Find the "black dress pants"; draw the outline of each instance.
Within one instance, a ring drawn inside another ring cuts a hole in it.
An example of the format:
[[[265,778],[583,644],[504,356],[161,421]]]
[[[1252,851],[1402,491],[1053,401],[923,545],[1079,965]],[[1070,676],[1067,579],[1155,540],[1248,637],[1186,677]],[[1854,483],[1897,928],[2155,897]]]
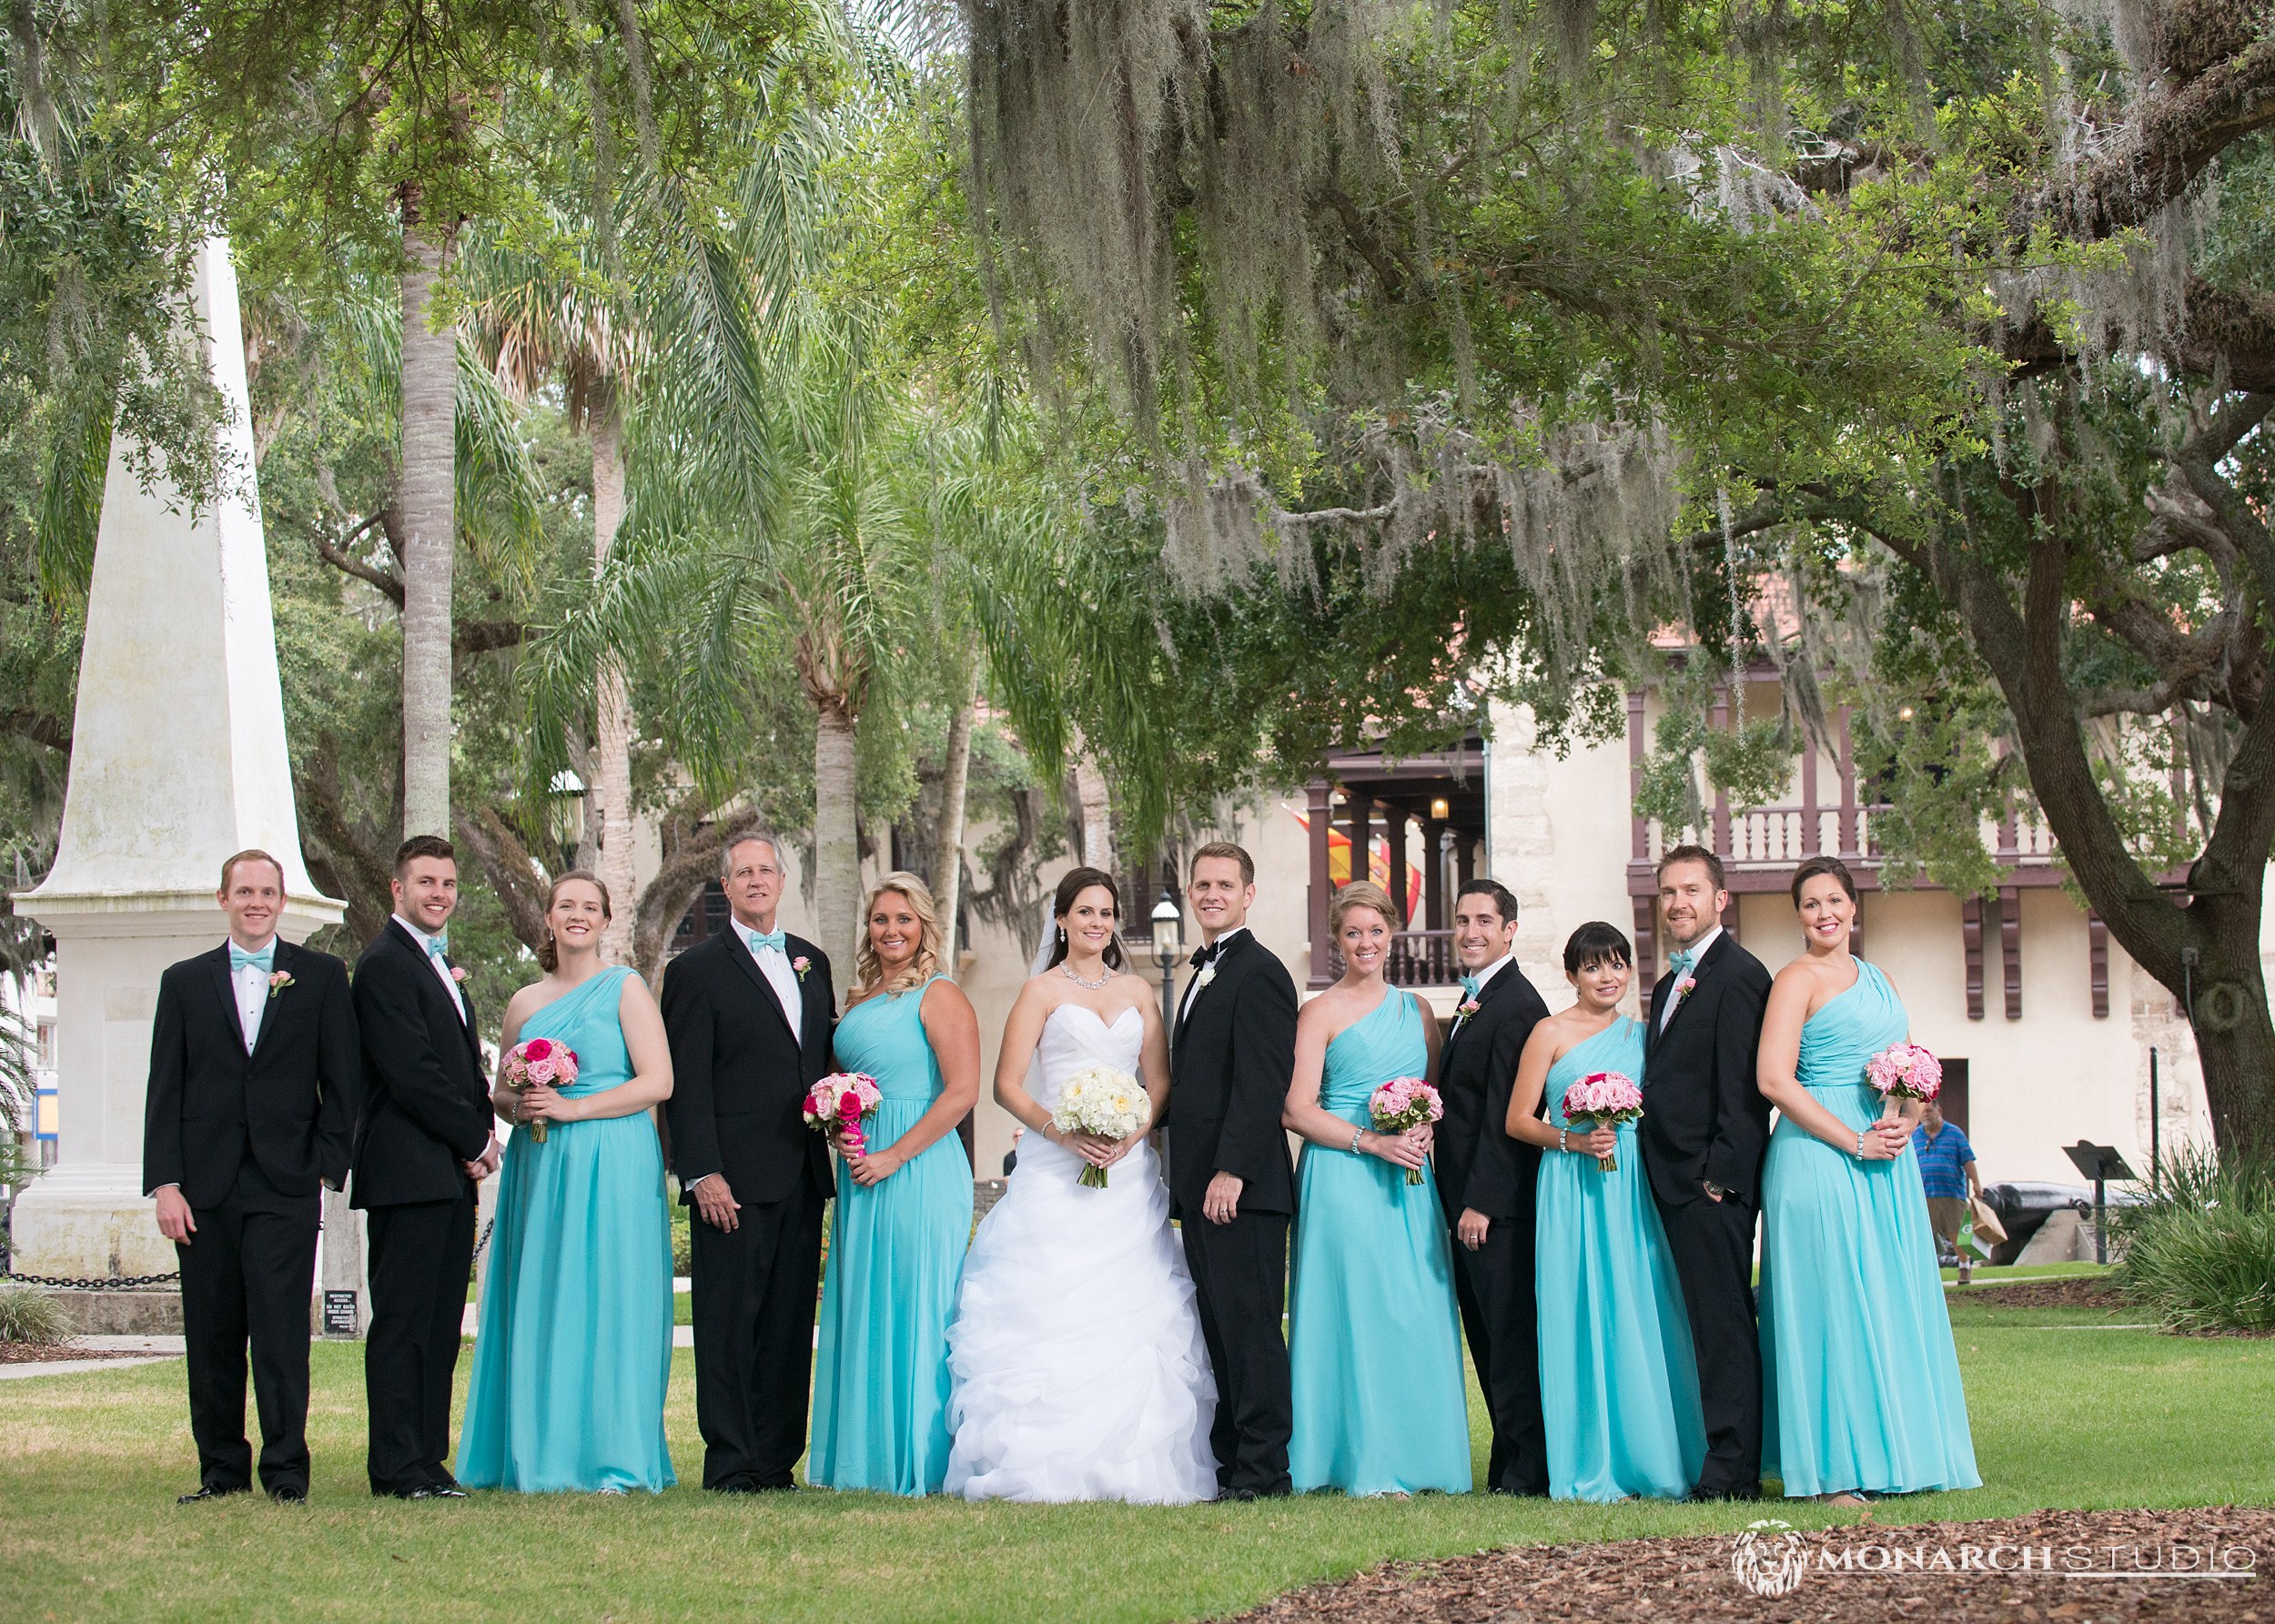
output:
[[[1762,1370],[1752,1277],[1754,1208],[1734,1198],[1714,1201],[1704,1195],[1682,1205],[1657,1203],[1675,1270],[1684,1295],[1697,1362],[1707,1452],[1696,1488],[1701,1495],[1755,1497],[1760,1492],[1763,1416]]]
[[[1460,1313],[1492,1428],[1486,1488],[1508,1493],[1545,1497],[1550,1489],[1540,1378],[1532,1227],[1529,1215],[1491,1221],[1484,1243],[1473,1252],[1453,1236],[1454,1282]]]
[[[371,1315],[366,1350],[366,1381],[369,1434],[368,1468],[372,1493],[407,1495],[422,1487],[454,1485],[449,1468],[450,1405],[474,1246],[476,1199],[470,1181],[461,1197],[450,1201],[372,1207],[367,1212]]]
[[[229,1195],[216,1207],[193,1209],[194,1232],[189,1243],[178,1245],[192,1431],[198,1451],[201,1486],[222,1492],[249,1488],[255,1462],[244,1430],[248,1342],[252,1380],[262,1439],[258,1476],[265,1489],[306,1492],[310,1474],[306,1429],[309,1384],[310,1308],[318,1228],[318,1203],[316,1195],[291,1196],[276,1190],[248,1154]]]
[[[798,1193],[774,1203],[743,1205],[735,1229],[723,1233],[695,1214],[692,1226],[691,1290],[699,1428],[705,1444],[703,1486],[708,1489],[747,1490],[791,1487],[793,1468],[805,1449],[824,1205],[822,1193],[804,1182]]]
[[[1180,1223],[1184,1252],[1197,1288],[1197,1309],[1218,1390],[1211,1438],[1220,1492],[1271,1496],[1289,1493],[1289,1443],[1292,1429],[1292,1401],[1288,1348],[1282,1321],[1289,1221],[1289,1215],[1239,1212],[1223,1226],[1190,1212]]]

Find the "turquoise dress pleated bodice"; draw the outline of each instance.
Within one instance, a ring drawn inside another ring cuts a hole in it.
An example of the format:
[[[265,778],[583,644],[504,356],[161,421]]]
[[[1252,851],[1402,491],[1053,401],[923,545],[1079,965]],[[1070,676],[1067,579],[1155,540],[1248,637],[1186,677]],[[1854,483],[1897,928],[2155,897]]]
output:
[[[1758,1297],[1765,1405],[1764,1474],[1782,1478],[1788,1498],[1851,1491],[1898,1493],[1975,1487],[1980,1483],[1919,1170],[1909,1145],[1893,1160],[1862,1161],[1781,1117],[1773,1134],[1764,1170],[1764,1239]],[[1864,1078],[1867,1060],[1908,1034],[1908,1019],[1891,985],[1873,965],[1857,960],[1857,980],[1811,1016],[1802,1031],[1796,1080],[1851,1128],[1864,1128],[1882,1115],[1882,1101]]]
[[[941,1490],[950,1453],[948,1331],[972,1225],[974,1188],[971,1169],[958,1136],[949,1133],[875,1185],[864,1187],[840,1170],[820,1312],[808,1479],[816,1486],[922,1496]],[[942,1091],[943,1077],[919,1015],[926,987],[872,997],[850,1009],[835,1029],[837,1067],[875,1076],[883,1097],[864,1133],[869,1146],[890,1147],[923,1116]]]
[[[550,1125],[544,1144],[519,1125],[505,1151],[456,1476],[464,1486],[536,1491],[659,1491],[675,1483],[662,1426],[673,1323],[672,1253],[661,1148],[649,1112]],[[563,1097],[586,1098],[628,1083],[632,1070],[618,1013],[628,968],[605,970],[530,1016],[520,1035],[566,1044],[578,1056],[581,1075]]]
[[[1292,1262],[1289,1321],[1293,1418],[1289,1471],[1297,1490],[1335,1488],[1353,1495],[1470,1490],[1472,1479],[1471,1443],[1449,1238],[1431,1175],[1410,1185],[1403,1168],[1365,1153],[1307,1144],[1302,1155]],[[1320,1104],[1355,1127],[1371,1127],[1368,1101],[1377,1086],[1397,1077],[1427,1075],[1428,1052],[1419,1003],[1410,993],[1391,988],[1375,1010],[1338,1034],[1328,1046]]]
[[[1552,1498],[1610,1501],[1633,1497],[1683,1498],[1699,1476],[1705,1451],[1695,1360],[1685,1308],[1661,1221],[1641,1159],[1634,1123],[1617,1125],[1616,1169],[1605,1173],[1592,1156],[1551,1149],[1542,1156],[1536,1195],[1535,1281],[1539,1319],[1539,1355]],[[1551,1126],[1571,1126],[1560,1105],[1566,1087],[1594,1072],[1618,1072],[1644,1085],[1644,1028],[1623,1016],[1559,1057],[1548,1072],[1545,1092]]]

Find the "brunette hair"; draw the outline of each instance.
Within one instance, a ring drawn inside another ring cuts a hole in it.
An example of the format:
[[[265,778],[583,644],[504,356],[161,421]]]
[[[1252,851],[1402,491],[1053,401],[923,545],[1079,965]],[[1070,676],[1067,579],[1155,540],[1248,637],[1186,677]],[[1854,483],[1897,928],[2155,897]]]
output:
[[[1837,856],[1820,854],[1807,859],[1797,867],[1791,882],[1790,892],[1795,907],[1799,907],[1803,887],[1810,879],[1829,874],[1835,878],[1852,903],[1857,901],[1857,890],[1850,871]]]
[[[422,834],[410,837],[399,847],[394,858],[393,877],[399,881],[404,878],[411,862],[420,859],[448,860],[455,864],[455,848],[450,841],[439,835]]]
[[[1613,963],[1631,969],[1635,960],[1629,938],[1615,926],[1606,922],[1592,921],[1578,927],[1568,939],[1562,953],[1563,967],[1568,973],[1577,973],[1592,963]]]
[[[604,921],[612,920],[612,900],[606,884],[592,872],[579,869],[564,872],[553,880],[548,891],[544,910],[548,916],[563,888],[570,883],[580,882],[591,884],[600,893]],[[544,943],[538,948],[536,955],[540,966],[549,974],[557,970],[559,963],[558,948],[549,928]]]
[[[234,868],[240,863],[253,862],[267,863],[277,871],[279,893],[287,889],[281,862],[267,851],[256,848],[241,851],[226,859],[222,866],[219,892],[226,896],[230,888]]]
[[[1112,900],[1117,922],[1121,919],[1121,904],[1118,886],[1112,875],[1100,869],[1077,865],[1061,879],[1055,893],[1052,913],[1057,937],[1046,970],[1056,967],[1068,957],[1069,943],[1063,921],[1082,892],[1097,886],[1106,889]],[[1129,961],[1117,931],[1109,940],[1102,958],[1110,970],[1122,971],[1128,969]]]
[[[1342,887],[1330,903],[1329,923],[1330,936],[1339,935],[1343,917],[1350,912],[1361,907],[1380,913],[1394,934],[1404,929],[1404,923],[1400,911],[1385,888],[1369,881],[1354,881]]]
[[[863,906],[851,1002],[858,1002],[876,994],[895,994],[926,984],[940,970],[941,931],[935,902],[924,880],[910,872],[894,872],[885,876],[869,892]],[[920,923],[920,936],[916,951],[909,965],[885,982],[885,969],[869,935],[869,920],[880,897],[889,893],[904,896]]]
[[[1516,923],[1519,913],[1518,900],[1509,889],[1495,880],[1481,876],[1463,883],[1456,893],[1457,908],[1461,899],[1473,895],[1483,895],[1491,900],[1502,923],[1507,925]]]
[[[1188,880],[1201,860],[1211,859],[1232,861],[1239,865],[1244,885],[1252,886],[1255,883],[1256,869],[1253,859],[1244,848],[1231,842],[1217,841],[1202,844],[1193,852],[1188,868]]]
[[[1662,879],[1670,866],[1684,862],[1700,862],[1706,868],[1715,891],[1727,890],[1725,872],[1721,859],[1711,849],[1694,843],[1676,845],[1663,853],[1656,866],[1654,877]]]

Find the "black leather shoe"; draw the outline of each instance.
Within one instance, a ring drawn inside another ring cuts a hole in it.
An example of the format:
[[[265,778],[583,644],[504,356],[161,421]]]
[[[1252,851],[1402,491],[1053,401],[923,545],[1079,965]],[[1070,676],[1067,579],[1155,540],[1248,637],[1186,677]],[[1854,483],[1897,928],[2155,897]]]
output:
[[[804,1488],[794,1480],[775,1483],[762,1483],[756,1486],[756,1492],[767,1494],[779,1494],[793,1495],[804,1492]]]
[[[1749,1490],[1740,1488],[1713,1489],[1698,1487],[1692,1489],[1685,1498],[1694,1503],[1753,1501],[1762,1498],[1759,1489]]]
[[[400,1494],[398,1498],[416,1501],[438,1499],[464,1499],[469,1498],[465,1491],[458,1488],[438,1484],[428,1484]]]
[[[308,1493],[305,1486],[294,1484],[286,1484],[268,1490],[268,1498],[278,1504],[306,1504]]]
[[[222,1498],[249,1492],[249,1486],[229,1488],[204,1485],[194,1493],[177,1497],[177,1505],[187,1505]]]

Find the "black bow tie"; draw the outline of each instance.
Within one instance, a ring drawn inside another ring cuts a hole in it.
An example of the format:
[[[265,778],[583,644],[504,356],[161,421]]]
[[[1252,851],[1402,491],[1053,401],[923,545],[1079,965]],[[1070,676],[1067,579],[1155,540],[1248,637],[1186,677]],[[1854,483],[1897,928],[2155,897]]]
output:
[[[1221,946],[1212,944],[1197,949],[1190,956],[1189,963],[1196,969],[1205,967],[1215,960],[1222,952]]]

